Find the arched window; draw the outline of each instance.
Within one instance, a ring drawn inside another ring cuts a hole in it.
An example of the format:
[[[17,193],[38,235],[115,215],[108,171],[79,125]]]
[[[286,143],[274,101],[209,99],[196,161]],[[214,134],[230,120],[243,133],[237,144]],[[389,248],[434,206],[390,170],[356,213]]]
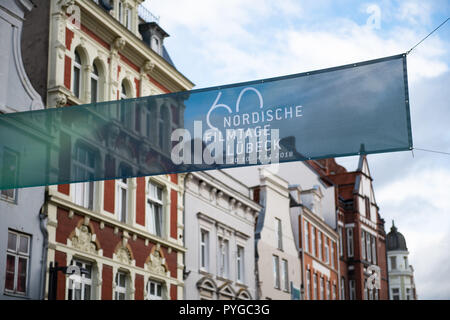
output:
[[[120,97],[122,101],[122,99],[127,99],[128,97],[127,88],[126,90],[125,82],[122,82],[121,89]]]
[[[126,103],[121,102],[120,105],[119,109],[118,116],[119,121],[125,125],[125,124],[129,124],[128,123],[129,114],[128,116],[127,113]],[[120,100],[123,100],[128,98],[128,95],[129,93],[125,84],[125,81],[123,81],[121,85],[120,98]]]
[[[72,90],[74,94],[77,98],[80,98],[81,84],[81,59],[79,54],[76,50],[75,53],[75,57],[73,65],[73,77]]]
[[[94,63],[92,67],[91,76],[90,74],[91,80],[91,103],[94,103],[98,101],[99,95],[99,76],[98,69],[95,63]]]

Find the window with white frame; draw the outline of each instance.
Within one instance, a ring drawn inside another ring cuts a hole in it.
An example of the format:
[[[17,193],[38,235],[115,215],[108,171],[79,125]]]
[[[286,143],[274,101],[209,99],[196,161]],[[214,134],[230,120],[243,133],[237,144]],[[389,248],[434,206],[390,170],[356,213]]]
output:
[[[218,275],[224,278],[228,278],[229,274],[229,242],[228,240],[221,237],[219,237],[218,239],[218,243],[219,249],[218,247],[219,261],[219,269]]]
[[[28,274],[30,253],[30,244],[31,240],[30,236],[10,230],[8,232],[8,238],[6,259],[5,286],[5,292],[23,295],[26,295],[27,291]]]
[[[115,300],[126,300],[127,298],[127,287],[128,277],[127,273],[119,271],[116,273],[115,286]]]
[[[129,127],[131,118],[130,112],[130,108],[128,108],[126,103],[122,102],[120,102],[118,112],[118,119],[124,126]],[[122,81],[121,88],[120,96],[120,100],[124,100],[129,98],[129,93],[126,86],[125,81]]]
[[[372,243],[371,241],[372,249],[372,260],[373,264],[376,264],[377,262],[376,244],[376,237],[372,237]]]
[[[325,256],[325,263],[328,264],[330,263],[330,258],[329,245],[328,240],[325,236],[324,238],[324,248],[325,254],[324,252]]]
[[[350,300],[354,300],[356,299],[356,295],[355,280],[349,280],[349,298]]]
[[[406,293],[406,300],[412,300],[411,289],[409,288],[407,288],[405,289]]]
[[[353,227],[349,227],[345,230],[347,230],[347,249],[348,257],[353,257],[354,253],[354,249],[353,234]]]
[[[149,182],[149,189],[147,203],[147,227],[149,232],[158,236],[163,237],[163,188],[153,182]]]
[[[116,180],[116,209],[118,220],[123,223],[127,223],[128,204],[127,206],[128,196],[128,182],[126,178],[122,179]]]
[[[400,292],[399,288],[394,288],[390,289],[393,291],[391,291],[392,299],[395,300],[400,300]]]
[[[345,300],[345,278],[343,277],[341,277],[340,286],[340,298],[341,300]]]
[[[371,244],[371,235],[368,233],[366,233],[366,238],[367,254],[367,261],[371,262],[372,261]]]
[[[90,150],[90,149],[80,145],[77,145],[75,152],[75,157],[73,166],[74,170],[74,175],[77,180],[93,180],[95,173],[95,153]],[[93,209],[95,189],[94,191],[95,184],[94,180],[87,182],[75,183],[73,190],[74,192],[73,196],[73,200],[76,204],[89,209]]]
[[[90,75],[91,81],[91,103],[94,103],[98,101],[99,95],[99,76],[98,69],[95,63],[92,66],[92,70]]]
[[[159,38],[155,36],[152,36],[151,41],[151,49],[153,50],[160,55],[161,55],[161,42]]]
[[[3,149],[3,163],[1,172],[3,181],[6,184],[15,184],[17,181],[18,171],[18,167],[19,155],[16,153],[7,149]],[[17,189],[5,189],[0,191],[0,199],[11,202],[16,202],[17,198]]]
[[[241,283],[244,283],[245,271],[245,266],[244,251],[244,247],[238,245],[236,255],[237,255],[236,259],[237,271],[237,281]]]
[[[323,260],[323,253],[322,236],[322,232],[320,231],[318,231],[318,256],[320,260]]]
[[[316,248],[316,231],[314,227],[312,225],[311,230],[311,243],[312,255],[315,256],[317,255]]]
[[[281,281],[283,285],[283,290],[287,292],[289,292],[289,284],[288,265],[288,261],[284,259],[282,259],[281,268],[281,273],[282,277]]]
[[[314,272],[313,279],[313,300],[317,300],[317,296],[318,284],[317,274],[315,273]]]
[[[81,67],[81,59],[79,54],[76,49],[74,54],[73,69],[73,74],[72,91],[74,95],[78,98],[80,98],[81,88],[81,81],[82,77],[81,72],[82,68]]]
[[[68,300],[92,300],[92,264],[79,260],[74,259],[71,264],[77,266],[81,269],[82,267],[86,271],[81,273],[79,285],[77,285],[70,279],[67,281],[71,282],[68,288]]]
[[[396,256],[391,256],[390,259],[390,264],[391,270],[396,270],[397,268],[397,261]]]
[[[306,281],[306,299],[310,300],[311,284],[311,274],[310,270],[307,270]]]
[[[208,271],[209,269],[209,232],[205,230],[201,229],[200,234],[200,268],[203,270]]]
[[[283,249],[282,236],[282,224],[280,219],[276,218],[275,219],[275,225],[277,244],[277,248],[281,250]]]
[[[305,237],[304,242],[304,246],[305,252],[309,252],[309,228],[308,223],[309,222],[305,221],[305,231],[304,233]]]
[[[365,231],[361,230],[361,251],[362,259],[365,260],[366,260],[366,235]]]
[[[331,286],[330,281],[327,281],[327,288],[326,286],[327,294],[327,300],[331,300]]]
[[[322,277],[320,277],[320,300],[324,300],[324,278]]]
[[[331,258],[330,257],[331,261],[331,265],[333,269],[335,266],[335,257],[334,248],[334,244],[331,240],[330,244],[331,244],[330,250],[331,248],[330,252],[331,250],[330,254]]]
[[[342,227],[339,226],[338,228],[339,236],[339,252],[341,258],[343,255],[343,231]]]
[[[120,23],[123,23],[124,13],[124,5],[122,1],[119,1],[118,4],[118,19]]]
[[[127,29],[131,30],[132,28],[132,18],[131,14],[132,12],[130,8],[128,7],[126,7],[125,12],[125,25]]]
[[[163,300],[162,293],[163,290],[162,283],[150,280],[147,283],[147,291],[146,300]]]
[[[274,286],[276,289],[280,289],[280,278],[279,261],[279,257],[274,255],[273,258],[273,270],[274,282]]]

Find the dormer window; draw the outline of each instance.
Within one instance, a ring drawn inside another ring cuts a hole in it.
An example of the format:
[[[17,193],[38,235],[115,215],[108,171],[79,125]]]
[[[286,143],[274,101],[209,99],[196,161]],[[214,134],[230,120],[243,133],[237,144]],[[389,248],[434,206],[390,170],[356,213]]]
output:
[[[160,39],[155,36],[153,36],[151,42],[151,49],[155,51],[156,52],[161,55],[161,50]]]

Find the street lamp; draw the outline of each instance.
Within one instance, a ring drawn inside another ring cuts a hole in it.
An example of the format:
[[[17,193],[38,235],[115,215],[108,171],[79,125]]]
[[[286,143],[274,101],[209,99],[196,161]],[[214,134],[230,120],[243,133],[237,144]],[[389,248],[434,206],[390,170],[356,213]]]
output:
[[[83,274],[88,274],[89,272],[88,270],[75,265],[67,266],[63,266],[59,267],[56,261],[54,265],[51,261],[49,269],[49,287],[48,300],[56,300],[57,294],[58,272],[60,271],[67,275],[71,276],[72,275],[76,275],[80,276]]]

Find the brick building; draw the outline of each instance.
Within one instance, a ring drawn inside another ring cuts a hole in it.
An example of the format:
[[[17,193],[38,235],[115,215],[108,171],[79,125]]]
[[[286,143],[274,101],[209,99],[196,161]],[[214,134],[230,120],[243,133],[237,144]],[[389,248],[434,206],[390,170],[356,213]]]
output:
[[[70,280],[60,272],[58,276],[57,299],[183,299],[183,257],[185,250],[183,239],[183,209],[184,175],[156,176],[72,184],[47,187],[47,199],[45,209],[48,216],[48,264],[55,262],[60,266],[77,265],[86,269],[88,273],[82,275],[80,289],[71,289]],[[36,89],[44,98],[47,107],[59,107],[151,95],[192,89],[193,84],[176,69],[164,46],[164,38],[168,36],[151,13],[141,6],[142,0],[51,0],[36,3],[36,8],[27,17],[23,40],[25,66]],[[155,115],[145,117],[140,114],[118,117],[118,121],[126,120],[127,124],[122,124],[112,144],[102,141],[79,141],[73,135],[70,142],[71,166],[89,175],[93,170],[137,171],[122,160],[121,153],[130,152],[130,141],[146,134],[159,151],[152,163],[156,165],[169,154],[168,146],[161,145],[162,138],[171,128],[171,123],[182,123],[184,111],[168,103],[155,106]]]
[[[372,184],[372,180],[366,156],[360,156],[357,170],[349,173],[345,168],[337,164],[334,159],[329,159],[310,161],[311,165],[327,180],[336,186],[337,226],[339,236],[340,282],[341,298],[352,300],[361,300],[365,299],[382,300],[388,299],[389,285],[388,280],[386,254],[386,234],[384,228],[384,222],[379,213]],[[380,280],[382,288],[370,290],[365,283],[370,275],[366,268],[372,265],[379,266],[381,275]]]

